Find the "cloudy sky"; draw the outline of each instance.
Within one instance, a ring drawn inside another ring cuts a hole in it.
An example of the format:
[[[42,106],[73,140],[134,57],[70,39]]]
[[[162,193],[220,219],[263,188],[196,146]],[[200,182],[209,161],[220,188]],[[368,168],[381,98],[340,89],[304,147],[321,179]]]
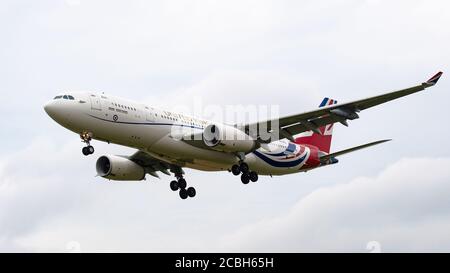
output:
[[[315,108],[325,95],[343,101],[361,98],[418,84],[440,70],[448,73],[450,57],[449,1],[384,1],[380,0],[300,1],[241,0],[237,1],[86,1],[82,0],[22,1],[6,1],[0,3],[0,74],[2,145],[0,152],[0,251],[58,251],[90,251],[207,252],[211,251],[300,252],[311,251],[368,252],[372,249],[384,251],[450,251],[450,149],[447,142],[450,138],[450,130],[447,124],[450,82],[446,73],[437,86],[415,95],[363,112],[359,120],[351,122],[350,128],[336,125],[332,151],[380,139],[391,137],[394,141],[340,158],[339,164],[307,173],[273,178],[261,177],[258,183],[244,185],[229,173],[209,173],[187,170],[187,181],[198,189],[196,198],[184,201],[169,189],[170,176],[136,183],[109,182],[95,176],[95,161],[99,155],[109,153],[133,153],[132,149],[95,142],[96,155],[87,158],[82,155],[79,137],[56,124],[43,111],[43,105],[56,94],[64,90],[88,90],[121,96],[161,107],[183,106],[189,110],[195,98],[205,105],[279,105],[280,114],[292,114]]]

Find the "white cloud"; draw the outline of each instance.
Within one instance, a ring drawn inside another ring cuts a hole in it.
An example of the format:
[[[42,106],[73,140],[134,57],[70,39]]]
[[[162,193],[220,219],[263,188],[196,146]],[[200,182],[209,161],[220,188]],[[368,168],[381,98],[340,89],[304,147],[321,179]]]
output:
[[[30,140],[30,144],[19,151],[1,157],[0,174],[0,251],[66,251],[66,244],[73,241],[79,242],[83,251],[206,251],[212,248],[212,244],[216,238],[242,224],[260,219],[263,207],[265,214],[273,215],[278,209],[262,202],[266,197],[280,189],[276,183],[268,183],[268,179],[261,178],[262,184],[254,184],[249,187],[241,183],[239,179],[226,172],[215,174],[212,182],[210,173],[196,172],[188,170],[186,176],[189,184],[196,187],[198,195],[194,200],[181,200],[178,195],[170,190],[168,183],[172,178],[163,175],[161,180],[149,176],[146,182],[112,182],[95,176],[95,161],[99,155],[106,153],[119,154],[131,154],[132,150],[96,142],[96,156],[84,157],[80,151],[82,143],[77,139],[64,144],[56,144],[48,136]],[[248,210],[236,214],[244,202]]]
[[[419,158],[417,159],[404,159],[391,166],[374,178],[357,178],[348,183],[318,189],[302,199],[285,215],[268,219],[243,227],[235,233],[223,239],[223,249],[238,251],[288,252],[309,251],[366,251],[366,244],[372,241],[379,242],[383,251],[450,251],[450,236],[448,232],[450,227],[448,199],[450,192],[450,158]]]
[[[47,140],[41,138],[33,141],[31,145],[20,151],[3,158],[0,175],[0,239],[13,245],[13,239],[33,231],[43,223],[74,208],[79,208],[89,204],[90,193],[85,191],[85,187],[79,187],[78,179],[69,179],[75,174],[84,171],[77,161],[77,156],[71,152],[75,145],[69,145],[62,147],[57,147]],[[0,244],[0,249],[4,248]]]
[[[188,181],[198,188],[198,199],[182,201],[168,187],[169,178],[163,177],[162,181],[150,178],[148,182],[138,183],[111,183],[99,178],[93,178],[95,158],[84,158],[78,151],[80,147],[77,141],[56,147],[46,138],[38,138],[29,146],[1,160],[0,185],[0,251],[68,251],[67,246],[76,241],[83,251],[252,251],[261,252],[281,251],[366,251],[366,244],[371,241],[379,242],[383,251],[448,251],[450,243],[448,233],[450,211],[446,200],[450,192],[450,182],[449,158],[409,158],[401,160],[374,177],[357,178],[347,183],[335,179],[334,186],[321,187],[308,194],[301,194],[299,189],[311,187],[305,182],[311,178],[310,174],[293,175],[273,180],[266,177],[256,184],[244,185],[228,173],[214,174],[214,181],[202,181],[211,174],[188,171]],[[97,145],[99,154],[106,151],[118,154],[127,151],[105,144]],[[281,204],[280,195],[285,199],[296,198],[298,202]],[[334,169],[324,169],[322,179],[327,179]]]

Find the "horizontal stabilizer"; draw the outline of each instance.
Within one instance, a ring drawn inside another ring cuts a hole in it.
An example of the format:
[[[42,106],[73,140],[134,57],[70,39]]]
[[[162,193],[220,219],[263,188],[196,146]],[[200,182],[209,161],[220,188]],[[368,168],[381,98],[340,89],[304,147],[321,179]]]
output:
[[[320,157],[320,160],[321,162],[325,162],[332,158],[338,157],[338,156],[352,152],[365,148],[383,143],[390,141],[391,141],[391,139],[387,139],[385,140],[381,140],[369,143],[351,148],[337,152],[326,155]]]

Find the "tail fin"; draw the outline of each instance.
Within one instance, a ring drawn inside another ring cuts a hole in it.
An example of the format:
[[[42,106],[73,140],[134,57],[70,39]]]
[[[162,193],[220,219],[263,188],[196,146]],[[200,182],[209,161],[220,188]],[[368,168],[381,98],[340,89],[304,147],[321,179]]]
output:
[[[295,139],[295,143],[300,144],[306,144],[310,145],[315,146],[321,151],[328,153],[330,152],[331,143],[332,139],[333,124],[330,124],[319,128],[322,135],[309,131],[301,134]],[[329,98],[324,98],[318,108],[338,103],[337,101]]]

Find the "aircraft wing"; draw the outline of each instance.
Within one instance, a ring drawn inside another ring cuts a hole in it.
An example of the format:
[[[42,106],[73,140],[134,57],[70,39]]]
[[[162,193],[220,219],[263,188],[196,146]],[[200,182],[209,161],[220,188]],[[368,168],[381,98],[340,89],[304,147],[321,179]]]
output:
[[[176,165],[165,162],[158,159],[143,151],[138,151],[132,155],[127,157],[129,159],[141,166],[145,169],[145,172],[155,177],[159,178],[158,171],[163,173],[170,176],[170,171],[174,173],[180,173],[184,174],[184,173],[181,167]]]
[[[415,86],[400,90],[368,98],[345,103],[331,105],[312,111],[284,117],[278,119],[270,120],[244,125],[245,132],[249,132],[251,128],[256,128],[260,127],[260,124],[265,124],[263,128],[266,128],[273,131],[272,124],[276,124],[277,120],[280,134],[280,138],[287,138],[293,141],[293,135],[295,135],[307,131],[313,131],[317,133],[320,133],[319,127],[329,124],[339,122],[346,126],[348,126],[347,120],[351,120],[359,118],[358,112],[385,103],[389,101],[421,91],[436,84],[443,73],[439,72],[432,77],[427,81]]]

